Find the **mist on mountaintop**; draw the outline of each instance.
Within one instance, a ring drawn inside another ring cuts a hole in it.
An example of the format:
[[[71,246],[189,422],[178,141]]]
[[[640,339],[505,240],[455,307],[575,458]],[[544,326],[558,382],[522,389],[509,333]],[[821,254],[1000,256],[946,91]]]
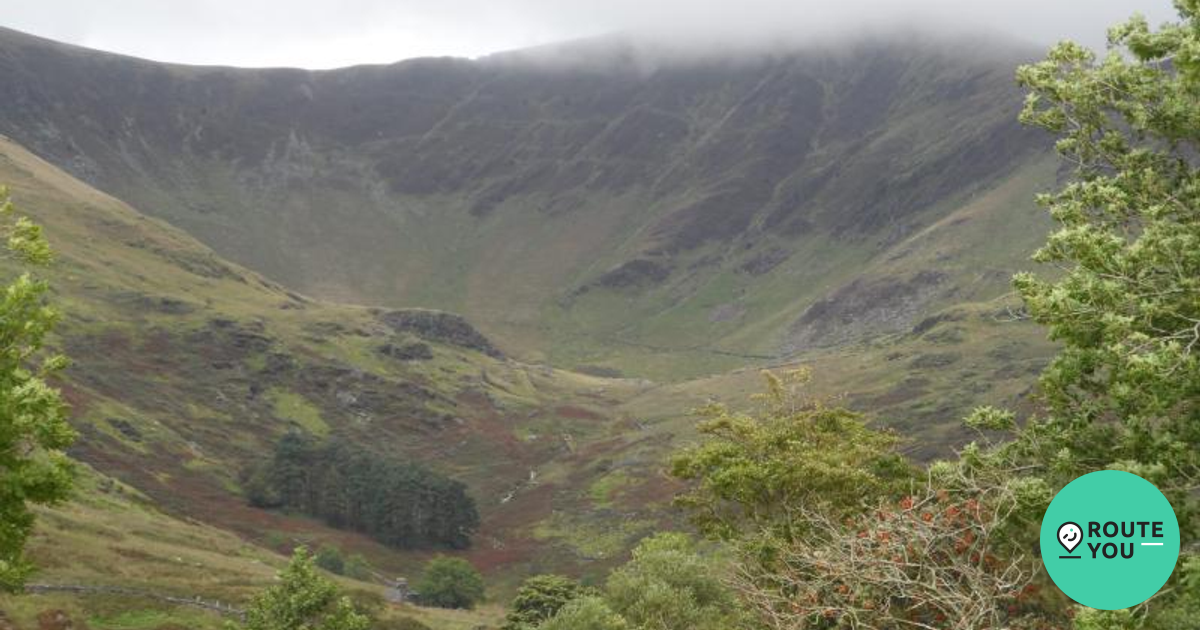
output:
[[[48,0],[5,7],[4,26],[71,43],[163,61],[244,66],[292,66],[326,68],[367,63],[385,63],[417,56],[481,56],[501,51],[616,33],[665,50],[713,53],[786,49],[850,37],[900,31],[976,37],[980,32],[1043,46],[1067,37],[1100,48],[1106,27],[1140,11],[1155,24],[1175,17],[1170,0],[1094,0],[1085,4],[1074,0],[1012,0],[984,3],[949,0],[838,0],[504,0],[351,0],[335,3],[306,0],[266,0],[252,3],[217,0],[167,4],[153,0],[115,0],[101,4],[82,0]]]

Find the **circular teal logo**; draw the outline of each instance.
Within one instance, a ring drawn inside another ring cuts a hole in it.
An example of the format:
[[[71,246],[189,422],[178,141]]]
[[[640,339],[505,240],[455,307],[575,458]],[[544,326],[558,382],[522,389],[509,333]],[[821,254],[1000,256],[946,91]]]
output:
[[[1043,518],[1040,535],[1041,553],[1049,575],[1062,591],[1078,603],[1095,609],[1112,610],[1128,608],[1149,599],[1165,584],[1174,569],[1179,554],[1180,538],[1178,522],[1171,504],[1153,484],[1134,474],[1121,471],[1099,471],[1079,477],[1060,491],[1052,501]]]

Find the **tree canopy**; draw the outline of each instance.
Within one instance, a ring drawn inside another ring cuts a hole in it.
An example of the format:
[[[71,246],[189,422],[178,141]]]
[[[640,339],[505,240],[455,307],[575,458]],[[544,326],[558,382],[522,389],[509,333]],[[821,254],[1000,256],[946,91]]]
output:
[[[370,619],[355,610],[349,598],[340,595],[337,586],[319,573],[309,552],[303,548],[297,548],[288,565],[278,576],[278,584],[271,586],[254,598],[247,610],[242,630],[367,630],[370,626]]]
[[[482,576],[476,568],[464,559],[442,556],[438,556],[427,564],[421,577],[415,586],[420,602],[425,605],[447,608],[471,609],[484,599],[485,588]]]
[[[540,626],[540,630],[629,630],[630,626],[621,616],[614,612],[602,598],[594,595],[579,598],[567,603],[556,615]]]
[[[262,507],[278,507],[298,511],[323,519],[332,526],[362,532],[386,544],[400,548],[448,547],[458,549],[468,547],[479,520],[475,505],[463,484],[418,465],[377,454],[342,440],[319,442],[301,434],[289,433],[277,443],[273,457],[264,468],[253,471],[247,484],[247,493],[252,503]]]
[[[1200,539],[1197,490],[1200,486],[1200,0],[1176,0],[1180,21],[1154,29],[1139,16],[1109,30],[1109,52],[1102,56],[1069,41],[1052,48],[1046,60],[1019,68],[1018,81],[1030,91],[1020,119],[1058,135],[1056,147],[1073,174],[1060,190],[1038,197],[1059,225],[1034,259],[1054,266],[1058,273],[1047,277],[1025,273],[1014,280],[1032,318],[1045,326],[1063,348],[1039,379],[1046,412],[1029,419],[1016,440],[999,452],[1058,488],[1081,474],[1103,469],[1123,469],[1154,482],[1170,500],[1180,521],[1182,551],[1176,574],[1151,602],[1121,613],[1083,611],[1079,628],[1194,627],[1200,622],[1200,562],[1194,545]],[[988,409],[980,414],[1003,424],[1011,422],[1011,414]]]
[[[1074,175],[1059,191],[1038,197],[1059,225],[1035,259],[1052,265],[1061,272],[1048,278],[1028,273],[1017,275],[1016,285],[1033,319],[1044,325],[1064,347],[1040,379],[1049,411],[1041,421],[1059,470],[1072,475],[1118,465],[1149,479],[1181,499],[1200,478],[1200,158],[1200,1],[1186,0],[1177,3],[1184,21],[1153,31],[1140,16],[1110,30],[1111,50],[1102,58],[1070,41],[1056,46],[1045,61],[1021,67],[1017,78],[1030,91],[1021,119],[1058,135],[1057,149]]]
[[[35,521],[30,504],[54,504],[68,497],[72,482],[72,464],[62,451],[74,441],[76,434],[66,421],[66,407],[59,392],[47,384],[46,379],[66,366],[66,359],[59,354],[41,355],[47,338],[58,318],[58,313],[45,302],[50,285],[26,271],[4,287],[0,296],[0,590],[18,591],[33,568],[24,557],[24,547]],[[52,254],[40,227],[27,218],[18,216],[6,190],[0,187],[0,235],[6,261],[25,267],[44,267],[52,261]]]
[[[510,604],[501,630],[532,630],[545,621],[553,616],[567,603],[583,595],[584,590],[577,581],[558,575],[536,575],[524,581]]]
[[[630,561],[610,574],[605,586],[606,601],[631,627],[651,630],[728,630],[738,626],[740,612],[733,594],[726,586],[727,571],[719,559],[701,555],[690,540],[682,534],[662,533],[643,540],[634,550]]]
[[[761,532],[785,541],[793,538],[806,524],[794,511],[801,506],[823,506],[838,513],[854,513],[878,498],[896,494],[912,476],[912,468],[896,450],[898,438],[893,434],[868,428],[860,414],[807,399],[801,394],[811,375],[805,368],[779,374],[764,372],[767,388],[758,398],[760,406],[752,412],[735,412],[717,404],[701,410],[704,420],[698,425],[705,442],[682,451],[673,461],[673,475],[693,483],[690,490],[680,495],[675,502],[687,509],[702,533],[723,540],[745,538],[752,532]]]

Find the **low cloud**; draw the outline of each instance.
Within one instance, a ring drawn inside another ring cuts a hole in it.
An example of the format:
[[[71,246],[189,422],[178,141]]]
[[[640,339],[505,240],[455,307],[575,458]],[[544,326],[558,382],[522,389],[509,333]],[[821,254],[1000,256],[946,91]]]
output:
[[[187,2],[163,2],[159,0],[43,0],[6,6],[2,19],[5,26],[91,47],[167,61],[252,66],[281,65],[321,68],[364,63],[383,63],[416,56],[448,55],[473,57],[504,50],[609,33],[632,33],[661,45],[697,48],[789,46],[897,29],[956,34],[986,32],[1043,45],[1068,37],[1096,47],[1103,46],[1105,28],[1139,11],[1157,23],[1175,16],[1169,0],[1012,0],[984,3],[955,0],[658,0],[344,0],[337,2],[302,0],[194,0]]]

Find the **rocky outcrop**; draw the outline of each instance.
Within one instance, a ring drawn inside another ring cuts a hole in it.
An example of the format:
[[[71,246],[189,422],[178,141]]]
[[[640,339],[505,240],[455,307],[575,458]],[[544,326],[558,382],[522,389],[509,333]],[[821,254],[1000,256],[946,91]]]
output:
[[[856,280],[839,288],[811,305],[792,326],[783,350],[787,353],[809,348],[834,346],[855,341],[874,335],[891,333],[909,330],[943,289],[947,278],[945,274],[933,271],[922,271],[907,277],[896,277],[866,280]]]
[[[492,343],[461,316],[439,311],[412,309],[386,312],[380,316],[380,320],[396,332],[410,333],[431,341],[440,342],[480,352],[499,359],[504,355]]]
[[[636,288],[643,288],[661,283],[670,275],[670,267],[660,262],[647,259],[635,259],[622,264],[605,273],[580,289],[578,293],[584,293],[593,288],[613,289],[618,290]]]

